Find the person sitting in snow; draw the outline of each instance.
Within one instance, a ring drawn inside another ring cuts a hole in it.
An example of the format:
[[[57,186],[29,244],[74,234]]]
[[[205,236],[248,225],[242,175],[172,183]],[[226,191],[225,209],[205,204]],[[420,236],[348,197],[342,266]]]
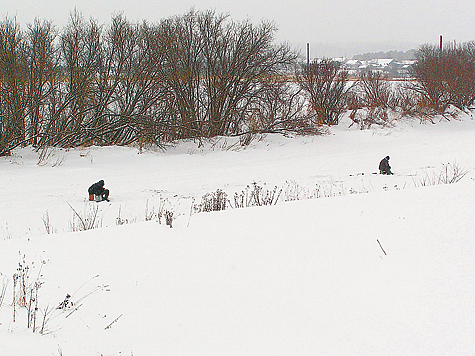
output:
[[[104,188],[104,180],[100,180],[99,182],[95,183],[88,188],[89,198],[90,201],[100,201],[104,200],[109,201],[108,196],[109,198],[109,190]]]
[[[380,175],[381,174],[390,175],[394,174],[391,171],[391,166],[390,168],[389,161],[390,157],[388,156],[387,156],[381,160],[379,166]]]

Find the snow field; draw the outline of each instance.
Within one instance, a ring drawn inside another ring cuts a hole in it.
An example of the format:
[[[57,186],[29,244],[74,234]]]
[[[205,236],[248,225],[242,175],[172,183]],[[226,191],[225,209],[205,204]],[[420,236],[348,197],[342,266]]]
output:
[[[10,279],[0,315],[0,344],[6,355],[315,355],[471,355],[475,350],[472,334],[475,326],[474,247],[474,122],[468,119],[428,125],[404,123],[393,129],[377,129],[363,132],[337,127],[331,136],[296,138],[269,137],[244,150],[234,151],[183,144],[165,153],[149,152],[139,155],[131,148],[96,148],[56,152],[44,166],[38,166],[34,153],[26,149],[0,161],[1,196],[0,221],[4,234],[0,244],[0,278]],[[343,191],[335,197],[296,201],[267,206],[188,215],[191,199],[220,188],[232,193],[255,181],[267,186],[282,185],[287,179],[309,188],[335,181]],[[17,323],[12,323],[12,276],[20,262],[19,252],[36,265],[29,273],[33,279],[41,266],[44,284],[39,290],[39,308],[58,305],[69,292],[77,310],[58,311],[48,325],[49,335],[34,334],[26,328],[26,310],[19,310]],[[103,228],[74,233],[68,232],[71,215],[66,202],[82,210],[88,184],[103,178],[111,192],[112,204],[99,203]],[[460,183],[415,188],[414,181],[437,170],[440,164],[455,161],[470,172]],[[144,222],[145,204],[156,207],[165,197],[178,216],[172,229],[155,221]],[[395,176],[372,175],[380,159],[389,153]],[[58,232],[47,236],[41,219],[46,209]],[[136,218],[137,223],[115,226],[119,206],[124,217]],[[62,164],[52,167],[56,159],[64,156]],[[5,234],[7,222],[10,236]]]

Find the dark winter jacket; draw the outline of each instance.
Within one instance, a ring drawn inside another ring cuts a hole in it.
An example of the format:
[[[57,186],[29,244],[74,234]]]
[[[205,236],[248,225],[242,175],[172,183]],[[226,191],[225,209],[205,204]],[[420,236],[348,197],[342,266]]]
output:
[[[392,174],[390,164],[389,166],[389,161],[390,157],[388,156],[386,156],[386,157],[382,159],[379,165],[379,170],[381,174]]]
[[[95,183],[89,187],[88,192],[91,195],[100,195],[104,194],[105,191],[104,186],[104,180],[100,180],[99,182]]]

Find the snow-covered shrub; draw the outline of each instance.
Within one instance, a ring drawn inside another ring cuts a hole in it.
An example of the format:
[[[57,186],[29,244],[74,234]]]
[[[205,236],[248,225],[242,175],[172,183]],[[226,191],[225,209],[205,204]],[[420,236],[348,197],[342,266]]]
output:
[[[165,214],[166,225],[172,228],[173,221],[174,215],[172,211],[170,211],[166,210],[164,216]]]
[[[47,234],[51,234],[55,232],[57,230],[55,229],[54,229],[51,223],[49,213],[50,212],[46,211],[42,218],[43,223],[45,227],[45,230]]]
[[[17,311],[17,307],[25,308],[27,312],[27,328],[32,330],[33,332],[40,331],[37,321],[38,313],[39,309],[38,304],[38,298],[39,290],[44,283],[42,272],[41,274],[42,266],[47,262],[42,259],[36,278],[32,281],[30,281],[30,271],[36,268],[34,262],[28,263],[25,255],[22,256],[20,256],[20,261],[18,265],[17,271],[13,276],[14,285],[13,286],[13,299],[12,303],[13,309],[13,322],[16,322]]]
[[[145,221],[149,221],[157,219],[158,219],[159,223],[163,214],[163,206],[161,205],[159,210],[157,211],[159,212],[155,212],[155,208],[153,205],[149,210],[148,198],[146,202],[145,213]]]
[[[320,185],[316,185],[314,189],[310,189],[306,187],[302,186],[295,181],[294,180],[286,181],[286,182],[283,188],[282,197],[283,201],[292,201],[319,198],[320,196],[321,189]]]
[[[86,204],[84,208],[84,212],[82,213],[79,212],[73,207],[68,203],[71,209],[72,213],[72,218],[70,222],[70,228],[72,232],[79,231],[84,231],[94,229],[98,227],[102,224],[102,220],[98,216],[98,207],[96,203],[90,204]]]
[[[226,193],[219,189],[215,192],[205,194],[200,204],[194,206],[194,212],[215,211],[223,210],[228,207],[241,208],[270,205],[275,205],[280,202],[284,202],[319,198],[340,196],[347,193],[343,182],[330,180],[325,182],[316,183],[313,187],[300,186],[295,180],[289,180],[280,186],[276,185],[271,189],[268,190],[265,183],[261,185],[256,182],[246,186],[241,192],[234,192],[234,207],[227,197]],[[351,194],[360,193],[367,193],[368,189],[364,189],[358,190],[354,189],[350,191]]]
[[[79,291],[87,286],[89,282],[94,280],[100,275],[96,275],[84,283],[72,294],[66,294],[64,300],[45,303],[41,297],[43,308],[40,304],[39,291],[45,283],[45,280],[42,272],[43,266],[49,262],[42,257],[38,263],[27,260],[26,256],[20,253],[20,259],[16,271],[13,275],[12,298],[10,303],[5,303],[11,310],[12,314],[11,327],[17,324],[20,329],[24,326],[34,333],[45,334],[49,334],[54,332],[60,328],[56,322],[58,322],[58,317],[63,316],[62,323],[72,314],[78,311],[86,298],[98,292],[109,291],[109,286],[104,284],[91,286],[81,294],[77,295]],[[2,307],[6,295],[7,285],[10,281],[4,276],[3,280],[0,285],[0,307]],[[0,319],[0,324],[7,324]],[[55,325],[50,324],[55,319]]]
[[[442,164],[442,167],[438,175],[438,180],[439,184],[451,184],[456,183],[463,179],[468,172],[468,171],[462,168],[455,162],[453,163]]]
[[[252,184],[247,186],[241,193],[235,193],[234,198],[235,207],[240,208],[253,206],[274,205],[278,202],[283,189],[276,186],[271,190],[266,189],[265,186],[261,186],[254,182]]]
[[[126,218],[122,217],[121,210],[122,212],[122,207],[120,206],[118,211],[118,215],[116,218],[116,225],[123,225],[136,222],[136,218]]]
[[[458,182],[465,177],[468,173],[468,171],[459,166],[456,162],[452,163],[443,163],[441,167],[438,172],[433,172],[431,176],[426,171],[426,174],[418,180],[413,179],[415,187],[443,184],[453,184]]]
[[[149,206],[149,201],[147,198],[145,209],[145,221],[156,221],[162,224],[162,218],[166,216],[167,212],[173,215],[177,207],[167,198],[160,197],[158,204],[158,208],[154,205]]]
[[[221,190],[222,189],[217,189],[215,192],[207,193],[203,196],[200,204],[196,204],[194,208],[195,212],[204,212],[217,211],[226,210],[228,203],[228,198],[227,193]]]

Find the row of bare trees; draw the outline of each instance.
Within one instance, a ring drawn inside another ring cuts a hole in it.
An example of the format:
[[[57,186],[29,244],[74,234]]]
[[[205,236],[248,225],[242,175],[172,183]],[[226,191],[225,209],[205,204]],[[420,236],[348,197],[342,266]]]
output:
[[[5,19],[0,25],[0,155],[8,154],[15,147],[31,144],[38,148],[54,146],[71,147],[82,145],[126,145],[134,142],[160,144],[183,138],[212,137],[218,135],[240,135],[251,132],[287,130],[305,126],[305,119],[301,113],[302,99],[298,95],[299,90],[282,78],[282,72],[294,64],[297,56],[287,45],[273,45],[275,26],[269,21],[254,25],[247,21],[234,22],[224,15],[218,15],[212,11],[198,12],[192,10],[185,15],[164,19],[159,24],[131,23],[121,15],[114,16],[107,27],[100,25],[93,19],[85,20],[79,13],[72,13],[69,23],[62,31],[57,31],[51,22],[37,20],[23,32],[14,19]]]
[[[165,19],[156,24],[130,22],[121,15],[114,16],[108,26],[100,25],[94,19],[86,20],[77,12],[72,13],[68,25],[59,32],[51,22],[37,20],[23,31],[13,18],[0,21],[0,155],[6,155],[17,146],[32,145],[37,148],[94,145],[161,144],[180,139],[211,137],[219,135],[248,135],[258,132],[283,132],[315,133],[324,125],[336,125],[347,109],[362,128],[386,121],[390,110],[412,115],[443,113],[451,103],[461,109],[469,107],[475,99],[475,44],[449,45],[442,49],[427,45],[419,49],[413,71],[414,81],[395,88],[380,72],[365,73],[351,86],[347,74],[338,62],[325,59],[302,65],[297,64],[297,55],[286,45],[273,44],[276,27],[266,20],[255,26],[248,21],[236,22],[212,11],[198,12],[193,10],[186,14]],[[365,109],[365,115],[357,114]]]
[[[475,100],[475,41],[461,44],[449,43],[442,48],[431,45],[422,45],[416,53],[417,60],[411,69],[412,79],[407,81],[396,83],[392,81],[383,73],[374,71],[362,72],[356,81],[349,81],[347,72],[341,69],[340,63],[328,59],[318,60],[300,68],[296,76],[299,84],[307,98],[318,125],[333,125],[338,123],[343,113],[350,110],[350,118],[362,129],[369,128],[372,124],[387,125],[393,117],[411,116],[431,120],[435,115],[444,114],[451,105],[463,111],[470,109]]]

